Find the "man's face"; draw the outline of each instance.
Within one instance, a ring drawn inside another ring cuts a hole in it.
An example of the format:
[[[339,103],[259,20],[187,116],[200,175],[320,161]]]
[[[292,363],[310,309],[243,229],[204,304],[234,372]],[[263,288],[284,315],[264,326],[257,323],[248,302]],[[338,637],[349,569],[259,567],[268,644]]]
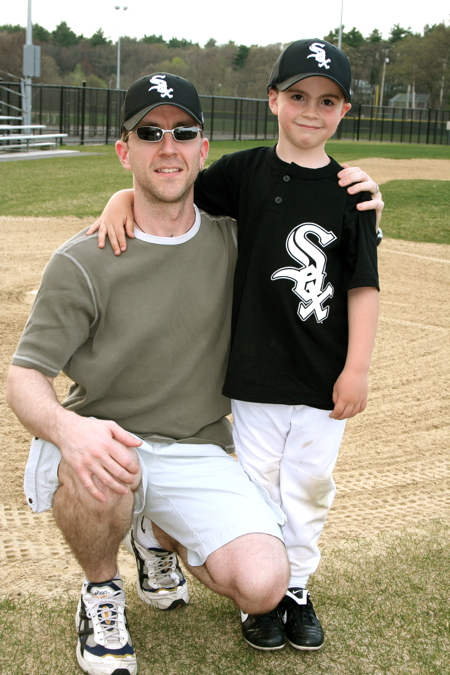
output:
[[[207,157],[208,149],[208,141],[199,135],[191,141],[175,141],[171,134],[166,133],[160,142],[148,142],[139,139],[133,130],[126,142],[120,141],[116,142],[116,149],[123,166],[133,172],[135,189],[139,190],[154,202],[171,203],[178,203],[186,200],[192,192],[194,182]],[[188,114],[175,106],[162,105],[149,112],[137,126],[153,126],[165,129],[198,125]]]

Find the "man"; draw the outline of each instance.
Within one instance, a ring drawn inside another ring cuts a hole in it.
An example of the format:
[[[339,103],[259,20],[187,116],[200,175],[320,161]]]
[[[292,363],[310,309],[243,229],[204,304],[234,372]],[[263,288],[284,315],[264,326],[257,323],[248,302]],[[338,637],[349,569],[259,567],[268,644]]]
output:
[[[101,252],[96,239],[81,232],[55,252],[45,271],[36,301],[12,362],[7,385],[8,402],[26,428],[34,435],[25,480],[28,503],[37,512],[53,507],[54,517],[85,573],[76,619],[78,631],[77,658],[82,670],[93,675],[135,675],[137,666],[126,619],[124,590],[117,568],[117,549],[133,523],[133,533],[127,540],[138,561],[138,593],[148,604],[165,609],[188,602],[187,587],[173,550],[180,556],[189,570],[210,589],[233,599],[244,613],[259,614],[274,610],[286,592],[289,568],[280,528],[285,518],[228,454],[232,448],[228,401],[221,392],[229,349],[232,283],[236,253],[234,221],[199,213],[193,202],[193,183],[207,156],[208,142],[203,137],[203,117],[197,93],[189,82],[173,75],[161,74],[141,78],[128,89],[122,112],[122,140],[115,145],[122,165],[133,172],[135,237],[127,254],[111,264],[112,250]],[[54,395],[53,378],[62,370],[74,381],[62,406]]]

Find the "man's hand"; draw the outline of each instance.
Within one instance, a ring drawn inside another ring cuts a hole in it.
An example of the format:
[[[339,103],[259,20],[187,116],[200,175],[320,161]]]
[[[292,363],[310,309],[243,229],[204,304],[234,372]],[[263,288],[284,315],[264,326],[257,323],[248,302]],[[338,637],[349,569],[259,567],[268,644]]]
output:
[[[98,481],[106,487],[120,494],[126,494],[128,486],[134,486],[140,470],[138,463],[134,460],[129,448],[139,447],[143,443],[114,422],[82,417],[72,413],[70,416],[64,415],[58,420],[57,433],[60,439],[57,444],[61,451],[64,459],[79,477],[86,490],[98,501],[105,501],[106,497],[104,493],[98,486]],[[93,475],[98,479],[97,486],[93,479]]]
[[[339,185],[342,187],[348,186],[347,191],[351,194],[355,194],[364,191],[370,192],[372,196],[371,200],[363,202],[357,204],[357,209],[362,211],[376,209],[376,224],[377,232],[379,225],[384,205],[379,187],[370,177],[369,175],[358,167],[350,167],[346,164],[342,164],[345,168],[337,174],[339,179]]]
[[[106,487],[120,494],[127,493],[127,485],[135,485],[140,471],[139,465],[133,458],[131,449],[139,446],[143,443],[114,422],[83,417],[62,407],[57,399],[52,379],[35,370],[12,365],[8,374],[6,390],[7,401],[23,425],[35,436],[52,442],[60,449],[65,461],[76,472],[87,491],[96,499],[101,502],[106,500],[105,494],[94,484],[93,475]]]
[[[368,380],[367,371],[359,372],[355,370],[345,367],[341,374],[334,385],[332,398],[334,403],[334,408],[329,417],[335,419],[342,420],[350,418],[361,412],[366,408],[368,392]]]

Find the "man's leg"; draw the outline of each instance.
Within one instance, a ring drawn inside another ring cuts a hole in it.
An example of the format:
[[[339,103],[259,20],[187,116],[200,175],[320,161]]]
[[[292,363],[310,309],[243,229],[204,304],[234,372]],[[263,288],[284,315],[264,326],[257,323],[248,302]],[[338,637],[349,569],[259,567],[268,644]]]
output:
[[[136,481],[125,495],[119,495],[94,480],[106,496],[106,502],[98,502],[85,489],[78,477],[65,462],[61,460],[58,473],[60,484],[55,494],[53,505],[54,518],[86,574],[76,615],[76,625],[79,635],[77,646],[77,660],[83,671],[92,675],[112,675],[117,672],[130,675],[137,674],[137,666],[126,617],[123,585],[117,571],[117,554],[120,543],[131,524],[134,499],[134,490],[138,487],[141,477],[136,475]]]
[[[106,502],[100,502],[92,497],[86,490],[77,475],[62,459],[58,471],[60,485],[54,496],[53,512],[56,522],[89,580],[93,582],[105,581],[114,577],[117,571],[117,553],[121,542],[131,525],[134,497],[134,492],[140,483],[140,475],[136,477],[136,484],[124,495],[120,495],[107,488],[93,476],[93,480],[106,496]]]
[[[269,612],[276,607],[284,596],[288,585],[290,568],[283,542],[274,536],[256,533],[240,536],[210,554],[203,565],[193,566],[188,563],[187,550],[153,523],[154,533],[161,546],[167,550],[176,552],[193,575],[212,591],[232,599],[243,612],[249,614],[260,614]]]

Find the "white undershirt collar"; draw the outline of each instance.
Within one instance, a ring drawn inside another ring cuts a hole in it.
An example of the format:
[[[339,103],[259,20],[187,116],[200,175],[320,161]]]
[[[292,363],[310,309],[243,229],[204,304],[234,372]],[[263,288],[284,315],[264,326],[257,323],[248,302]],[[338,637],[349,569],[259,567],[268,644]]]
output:
[[[201,220],[199,210],[194,203],[195,219],[193,226],[184,234],[176,237],[166,237],[153,235],[145,233],[140,230],[135,226],[134,231],[135,238],[145,242],[162,245],[176,245],[184,243],[188,241],[196,235],[199,230]]]

